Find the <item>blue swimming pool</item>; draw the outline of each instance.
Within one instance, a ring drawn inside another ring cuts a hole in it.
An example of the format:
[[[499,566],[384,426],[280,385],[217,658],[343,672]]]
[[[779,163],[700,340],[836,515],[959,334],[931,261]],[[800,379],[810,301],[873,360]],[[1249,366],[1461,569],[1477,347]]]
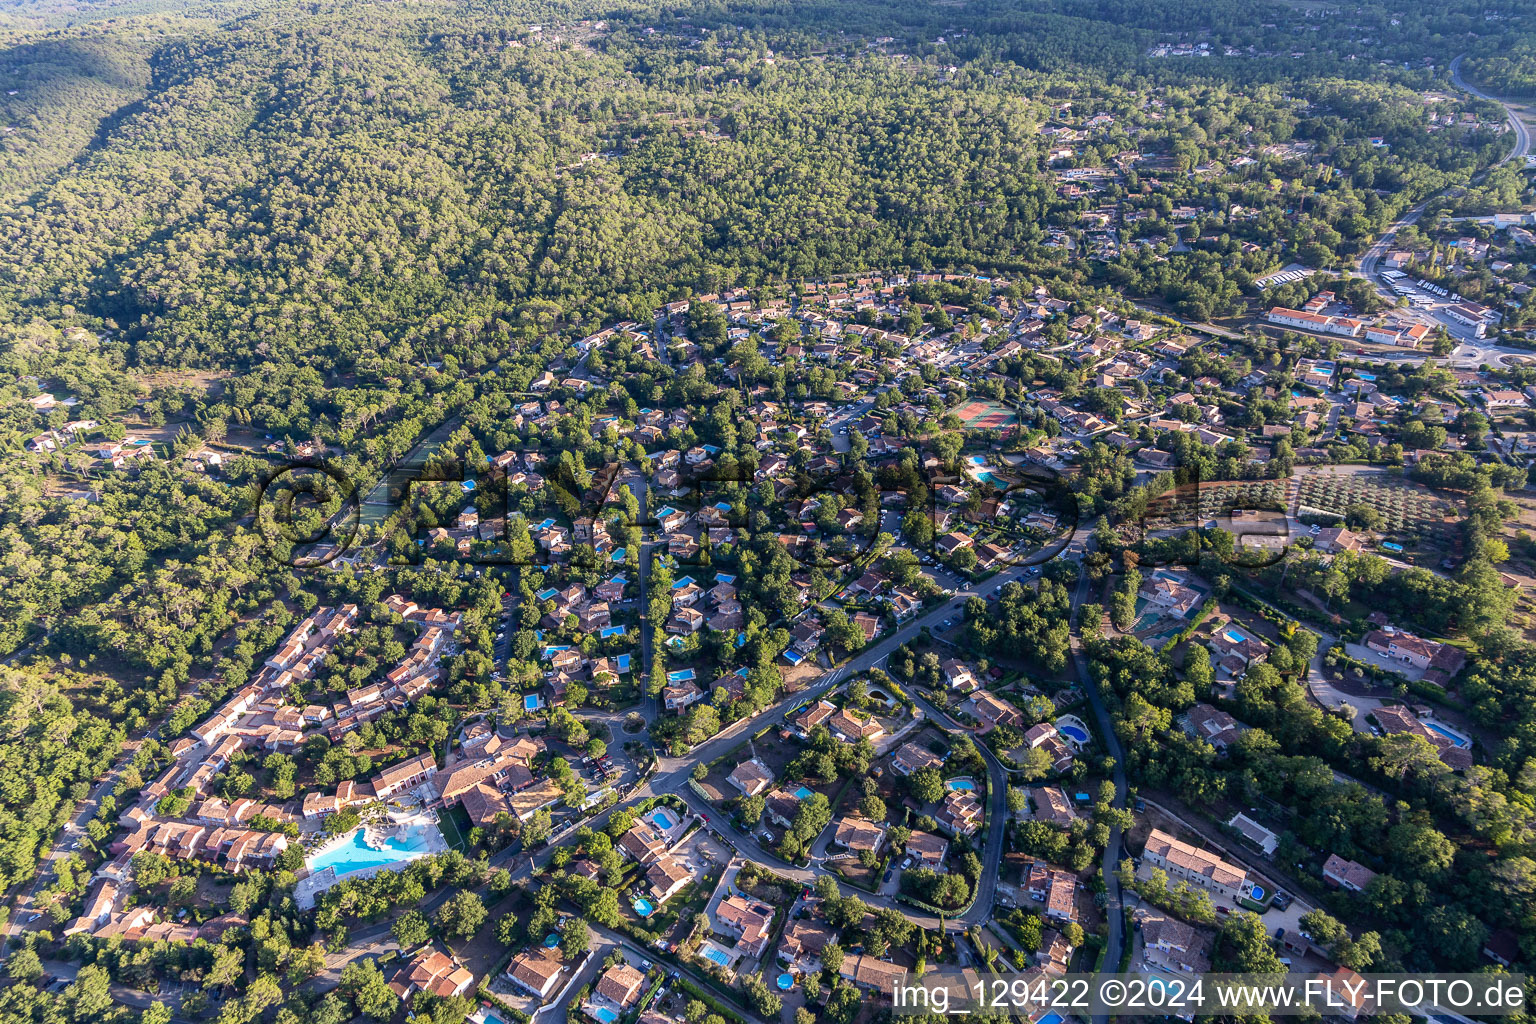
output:
[[[948,780],[945,784],[950,791],[973,791],[977,788],[973,779],[965,777]]]
[[[1060,733],[1079,744],[1086,744],[1089,740],[1089,736],[1087,732],[1075,725],[1058,723],[1057,728]]]
[[[595,1017],[604,1024],[614,1024],[619,1019],[619,1015],[616,1011],[609,1007],[596,1007],[593,1011]]]
[[[484,1024],[505,1024],[505,1022],[498,1016],[487,1011],[484,1015]]]
[[[1458,748],[1466,748],[1471,746],[1470,740],[1433,721],[1427,721],[1423,724],[1432,731],[1448,739]]]
[[[1241,643],[1246,639],[1245,635],[1238,631],[1229,629],[1223,632],[1224,637],[1229,641],[1235,643]]]
[[[540,706],[540,697],[537,695],[527,695],[524,699],[525,710],[537,710]]]
[[[705,959],[722,967],[728,967],[730,963],[730,959],[726,953],[714,947],[710,947],[703,950],[701,954]]]
[[[777,986],[780,990],[787,991],[793,987],[794,981],[792,974],[788,973],[781,973],[777,979]]]
[[[558,932],[551,932],[545,937],[543,944],[544,948],[553,948],[559,945],[560,940],[560,936]]]
[[[1262,886],[1254,885],[1251,890],[1250,894],[1251,898],[1254,902],[1262,903],[1265,897],[1265,890]]]
[[[636,913],[643,918],[649,917],[655,910],[654,904],[649,900],[642,897],[634,900],[633,907]]]
[[[340,878],[357,872],[415,859],[426,855],[426,844],[424,831],[413,830],[404,838],[390,836],[378,850],[367,843],[364,829],[359,828],[340,842],[307,861],[307,865],[313,874],[334,867],[336,877]]]
[[[803,800],[811,796],[813,791],[804,786],[800,786],[793,794],[798,800]]]
[[[1053,1012],[1048,1012],[1037,1021],[1036,1024],[1062,1024],[1063,1018],[1059,1015]]]
[[[664,830],[670,830],[676,823],[672,817],[666,811],[658,809],[653,811],[649,816],[650,820],[660,828]]]

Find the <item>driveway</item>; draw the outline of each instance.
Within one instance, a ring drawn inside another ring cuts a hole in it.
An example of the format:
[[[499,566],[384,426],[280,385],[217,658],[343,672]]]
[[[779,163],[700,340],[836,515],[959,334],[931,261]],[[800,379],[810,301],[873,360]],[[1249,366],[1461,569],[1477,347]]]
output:
[[[1309,687],[1316,700],[1328,711],[1344,708],[1349,710],[1353,727],[1357,733],[1370,733],[1370,728],[1366,721],[1366,716],[1382,705],[1383,701],[1374,697],[1348,695],[1320,676],[1309,682]]]
[[[1357,643],[1346,643],[1345,650],[1353,658],[1394,673],[1412,681],[1416,681],[1422,678],[1425,671]]]

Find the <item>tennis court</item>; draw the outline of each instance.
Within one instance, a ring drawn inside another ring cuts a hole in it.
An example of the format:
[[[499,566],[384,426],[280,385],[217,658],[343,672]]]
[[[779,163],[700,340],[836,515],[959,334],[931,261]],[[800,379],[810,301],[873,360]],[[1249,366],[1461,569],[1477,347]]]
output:
[[[989,400],[973,399],[960,404],[953,411],[967,429],[999,429],[1017,422],[1017,415],[1013,409]]]

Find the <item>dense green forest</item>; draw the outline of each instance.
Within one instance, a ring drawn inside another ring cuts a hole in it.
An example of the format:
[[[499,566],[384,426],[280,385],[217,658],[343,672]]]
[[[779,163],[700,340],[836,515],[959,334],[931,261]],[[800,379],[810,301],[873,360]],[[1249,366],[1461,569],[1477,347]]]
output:
[[[1474,82],[1499,95],[1524,98],[1536,97],[1536,47],[1528,42],[1518,42],[1508,48],[1495,53],[1477,56],[1466,62],[1466,72]]]
[[[1472,171],[1498,148],[1493,137],[1427,133],[1420,92],[1436,84],[1436,71],[1326,60],[1322,47],[1290,59],[1297,14],[1275,4],[1264,21],[1246,4],[1123,3],[1106,8],[1058,0],[1020,24],[1016,3],[926,9],[886,3],[657,7],[645,5],[259,5],[210,32],[212,7],[90,19],[49,30],[17,31],[0,64],[16,87],[0,104],[13,124],[0,143],[0,307],[8,326],[43,319],[112,330],[130,366],[250,366],[268,359],[344,368],[373,352],[407,363],[474,346],[502,347],[550,315],[582,324],[648,312],[660,298],[878,266],[1017,268],[1061,263],[1045,232],[1074,223],[1090,203],[1052,189],[1041,130],[1066,106],[1114,119],[1075,159],[1084,165],[1125,156],[1170,161],[1174,173],[1213,163],[1225,176],[1160,181],[1156,201],[1139,199],[1135,178],[1099,197],[1150,208],[1186,197],[1256,210],[1258,217],[1201,219],[1209,250],[1150,267],[1127,255],[1117,282],[1185,304],[1194,316],[1233,311],[1251,275],[1282,263],[1282,246],[1324,265],[1348,256],[1408,203]],[[1377,46],[1428,46],[1469,24],[1467,15],[1425,5]],[[1244,57],[1195,63],[1147,59],[1148,45],[1190,34],[1238,49]],[[1366,9],[1350,25],[1369,36],[1378,13]],[[1249,152],[1261,158],[1238,173],[1227,164]],[[1263,155],[1264,147],[1296,143],[1301,150]]]
[[[446,662],[447,701],[460,708],[520,707],[519,685],[536,677],[542,586],[599,580],[593,566],[494,577],[422,556],[404,531],[389,542],[387,571],[306,575],[283,565],[250,516],[268,450],[328,445],[339,471],[368,484],[445,423],[439,455],[481,467],[489,452],[544,449],[580,478],[609,461],[644,461],[645,449],[597,420],[649,408],[688,409],[688,424],[662,436],[669,447],[719,446],[721,468],[757,464],[744,386],[776,402],[836,397],[837,369],[775,366],[696,303],[690,326],[704,358],[680,371],[621,342],[593,352],[586,367],[613,384],[587,394],[556,386],[563,414],[547,428],[510,425],[534,377],[575,360],[571,341],[619,318],[647,323],[664,300],[743,287],[763,296],[810,278],[874,269],[976,269],[1008,275],[1015,307],[1041,285],[1083,314],[1136,297],[1197,320],[1240,314],[1262,298],[1253,281],[1291,262],[1341,270],[1413,204],[1471,176],[1506,151],[1499,108],[1455,92],[1444,65],[1462,51],[1474,78],[1514,93],[1534,75],[1519,0],[1307,8],[1241,0],[987,0],[954,7],[882,0],[674,4],[640,0],[301,3],[296,0],[0,2],[0,320],[0,443],[10,454],[47,427],[90,418],[119,438],[125,421],[178,430],[136,474],[93,473],[80,447],[0,462],[0,720],[0,886],[31,877],[39,851],[124,747],[162,720],[169,741],[244,681],[298,618],[322,603],[358,602],[370,616],[388,587],[466,614],[464,650]],[[800,608],[796,564],[763,514],[717,564],[739,575],[750,609],[742,646],[718,656],[748,673],[726,720],[755,712],[775,695],[783,619]],[[1184,764],[1178,751],[1131,765],[1142,776],[1235,793],[1311,798],[1312,762],[1282,784],[1262,774],[1280,761],[1241,753],[1242,773]],[[1052,584],[1034,604],[1007,593],[994,629],[970,614],[973,640],[989,652],[1023,637],[1066,664],[1065,591]],[[1066,361],[1030,352],[999,361],[985,393],[1017,403],[1037,377],[1075,397],[1111,394]],[[1499,666],[1472,675],[1478,714],[1490,724],[1530,706],[1536,654],[1509,643]],[[1100,444],[1085,455],[1074,491],[1095,515],[1136,499],[1131,459]],[[878,485],[917,487],[916,451],[872,474],[854,436],[852,498],[878,544]],[[1419,935],[1408,919],[1430,900],[1417,891],[1389,920],[1388,947],[1407,965],[1464,961],[1429,948],[1455,921]],[[1160,442],[1230,478],[1290,472],[1288,440],[1269,464],[1176,436]],[[394,657],[377,620],[325,677],[331,692],[363,681]],[[1293,750],[1333,735],[1310,718],[1284,731],[1280,682],[1263,677],[1242,696]],[[164,752],[150,739],[120,773],[91,825],[98,841]],[[1139,651],[1103,647],[1096,660],[1110,686],[1130,692],[1173,671]],[[1520,784],[1489,787],[1527,804],[1536,729],[1518,718],[1497,768]],[[493,680],[490,651],[503,590],[517,599],[511,679]],[[373,739],[443,742],[444,716],[421,711],[380,722]],[[992,293],[956,285],[914,289],[914,301],[958,304],[970,330]],[[92,969],[66,995],[69,1020],[101,1017],[105,974]],[[1235,385],[1254,365],[1191,354],[1179,371]],[[1226,411],[1255,429],[1291,414],[1258,392]],[[1514,167],[1489,177],[1463,202],[1497,204],[1525,187]],[[178,456],[234,435],[219,473],[196,474]],[[1418,608],[1466,607],[1497,582],[1469,579]],[[17,985],[0,1012],[41,1021],[60,1017]],[[1396,839],[1374,824],[1350,833],[1363,850],[1390,859]],[[955,327],[948,313],[907,307],[900,328]],[[1212,46],[1208,60],[1152,56],[1168,43]],[[652,734],[687,743],[705,708]],[[1324,286],[1309,279],[1267,294],[1299,304]],[[458,491],[423,505],[432,525],[457,512]],[[41,386],[78,403],[43,413],[29,403]],[[889,416],[891,436],[924,430],[910,409]],[[364,771],[339,752],[320,764],[349,778]],[[909,398],[941,377],[929,367],[902,385]],[[924,401],[935,423],[955,394],[933,390]],[[819,568],[804,574],[818,595],[835,582]],[[1497,912],[1498,923],[1525,927],[1524,909]],[[335,999],[307,1020],[344,1019]],[[893,560],[886,569],[917,578],[917,564]],[[1403,867],[1424,888],[1443,876]],[[1182,690],[1154,704],[1183,710]],[[1109,210],[1120,229],[1092,229]]]

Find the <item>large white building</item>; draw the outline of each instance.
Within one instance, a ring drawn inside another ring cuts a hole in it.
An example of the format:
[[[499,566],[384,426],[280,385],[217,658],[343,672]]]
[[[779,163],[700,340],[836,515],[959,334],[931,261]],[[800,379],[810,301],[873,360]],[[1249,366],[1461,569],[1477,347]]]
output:
[[[1335,334],[1352,337],[1359,336],[1364,326],[1363,322],[1354,318],[1338,316],[1328,316],[1282,307],[1272,307],[1267,314],[1267,320],[1272,323],[1316,332]]]

